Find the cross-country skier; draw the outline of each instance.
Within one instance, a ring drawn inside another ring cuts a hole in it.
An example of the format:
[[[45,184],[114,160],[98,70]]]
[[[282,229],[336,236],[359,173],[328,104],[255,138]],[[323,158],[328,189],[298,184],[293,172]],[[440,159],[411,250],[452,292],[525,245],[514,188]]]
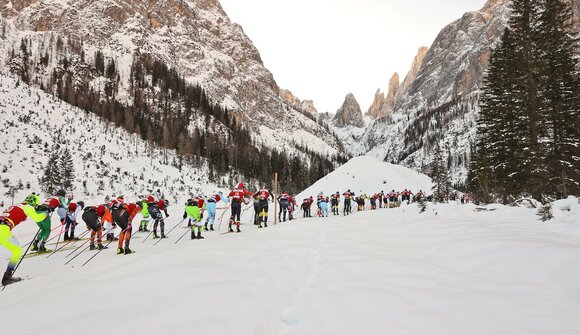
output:
[[[71,202],[70,201],[68,210],[65,217],[65,234],[64,239],[65,241],[70,240],[78,240],[78,238],[75,238],[74,234],[77,223],[76,221],[77,215],[77,211],[78,207],[77,203]],[[82,200],[81,202],[78,203],[82,203]]]
[[[269,206],[269,202],[270,198],[274,199],[273,193],[272,195],[269,190],[264,188],[258,191],[256,195],[258,199],[258,228],[262,228],[262,222],[264,225],[264,227],[268,227],[267,225]]]
[[[302,203],[301,205],[301,209],[303,213],[303,218],[307,218],[308,217],[309,207],[310,209],[309,199],[307,198],[305,198]]]
[[[322,197],[319,201],[320,215],[322,217],[328,217],[328,198],[323,196]]]
[[[290,195],[289,200],[289,220],[293,220],[294,216],[295,207],[297,206],[296,199],[296,198]]]
[[[40,232],[30,248],[31,251],[46,252],[45,244],[48,239],[50,235],[51,229],[51,216],[52,212],[61,206],[61,200],[63,200],[65,195],[66,195],[64,190],[59,190],[56,195],[48,197],[43,203],[43,204],[37,207],[37,210],[45,212],[47,214],[45,218],[41,221],[36,223],[40,227]]]
[[[137,204],[126,204],[120,202],[113,206],[112,212],[112,216],[115,223],[120,227],[121,231],[119,235],[119,242],[117,252],[117,254],[130,254],[133,252],[130,248],[130,240],[132,233],[132,221],[135,216],[142,210]]]
[[[149,203],[148,204],[148,209],[151,216],[154,221],[153,230],[153,238],[155,239],[162,238],[166,238],[166,235],[164,233],[164,229],[165,225],[164,220],[164,213],[166,218],[169,216],[167,212],[167,201],[162,199]],[[156,234],[158,225],[160,228],[160,236]]]
[[[203,236],[201,234],[202,227],[201,220],[201,212],[198,206],[198,201],[195,199],[189,199],[186,204],[184,218],[189,218],[193,223],[191,230],[191,239],[203,239]],[[195,233],[196,227],[198,231],[198,234]]]
[[[65,191],[61,189],[57,193],[59,202],[59,206],[57,210],[57,215],[58,215],[60,219],[61,225],[64,225],[66,220],[66,215],[69,208],[69,205],[74,197],[71,195],[66,196],[66,195]],[[65,234],[67,233],[66,231]]]
[[[343,193],[344,198],[344,202],[343,215],[349,215],[351,212],[351,199],[353,195],[349,189],[347,192]]]
[[[290,205],[289,200],[290,196],[289,193],[285,192],[278,197],[278,202],[280,206],[279,221],[284,222],[286,221],[286,218],[289,211],[289,207]]]
[[[37,212],[35,208],[38,203],[37,199],[35,195],[29,195],[23,203],[7,208],[0,216],[0,245],[6,248],[11,254],[11,255],[8,265],[1,282],[5,286],[20,281],[22,278],[14,277],[13,276],[14,271],[22,255],[22,249],[14,239],[12,231],[17,225],[29,218],[36,222],[41,222],[49,215],[45,212]]]
[[[229,225],[228,231],[233,232],[232,226],[235,222],[237,229],[237,233],[241,232],[240,228],[241,212],[241,208],[245,198],[247,197],[251,198],[253,195],[252,193],[246,190],[243,183],[239,183],[236,188],[235,188],[229,193],[228,198],[231,198],[232,203],[231,204],[231,216],[229,221]]]
[[[332,207],[332,214],[337,215],[338,215],[338,205],[340,201],[340,193],[337,191],[336,193],[330,196],[330,204]]]
[[[205,231],[209,230],[208,229],[208,223],[209,225],[209,229],[210,231],[214,231],[214,226],[217,210],[217,203],[221,201],[222,197],[221,192],[211,196],[207,201],[206,208],[207,212],[207,216],[204,228]]]
[[[150,221],[151,220],[150,215],[148,208],[148,204],[154,202],[154,198],[152,195],[145,197],[141,200],[141,206],[142,210],[141,211],[142,219],[139,227],[139,231],[142,232],[149,232],[148,227],[148,225]]]
[[[100,221],[105,214],[107,208],[103,205],[99,205],[97,206],[87,206],[84,211],[81,217],[86,224],[87,228],[91,230],[89,250],[93,250],[97,249],[101,250],[106,248],[102,243],[102,225]],[[95,240],[96,239],[97,244],[95,247]]]

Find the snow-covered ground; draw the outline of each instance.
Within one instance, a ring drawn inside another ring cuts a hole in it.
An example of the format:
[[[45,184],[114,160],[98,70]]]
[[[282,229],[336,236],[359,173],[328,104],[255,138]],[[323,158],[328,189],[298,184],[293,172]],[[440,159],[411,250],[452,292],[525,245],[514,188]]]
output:
[[[405,167],[384,162],[372,156],[360,156],[354,158],[334,171],[318,181],[300,194],[298,195],[299,200],[305,197],[314,196],[322,192],[327,196],[338,191],[342,193],[349,189],[357,194],[364,194],[371,195],[383,191],[388,194],[391,190],[400,191],[405,189],[409,189],[416,193],[421,190],[427,193],[431,192],[432,184],[431,179],[425,175]]]
[[[3,324],[14,334],[76,334],[80,332],[132,334],[508,334],[579,334],[580,327],[580,213],[564,211],[553,221],[540,224],[533,209],[490,206],[494,211],[477,212],[474,205],[430,205],[425,213],[419,215],[417,205],[357,213],[347,217],[300,219],[259,230],[248,223],[250,211],[246,212],[242,234],[205,233],[206,240],[174,242],[185,229],[178,229],[155,247],[150,239],[143,244],[143,234],[132,242],[137,254],[116,257],[113,250],[106,250],[85,267],[80,266],[89,256],[88,252],[65,267],[65,252],[49,258],[33,257],[24,261],[18,273],[31,278],[6,288],[0,295]],[[26,223],[13,231],[23,242],[34,232],[34,224]],[[180,220],[181,208],[173,206],[168,221],[170,228]],[[2,268],[7,254],[2,249]]]

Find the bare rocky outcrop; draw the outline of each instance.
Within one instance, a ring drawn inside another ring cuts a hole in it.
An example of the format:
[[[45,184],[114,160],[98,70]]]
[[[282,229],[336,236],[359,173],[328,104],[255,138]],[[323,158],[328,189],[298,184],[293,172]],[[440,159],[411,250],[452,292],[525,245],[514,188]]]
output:
[[[365,127],[365,124],[360,106],[354,95],[350,92],[346,97],[341,107],[339,108],[332,121],[333,125],[339,128],[343,128],[349,126],[353,126],[359,128]]]

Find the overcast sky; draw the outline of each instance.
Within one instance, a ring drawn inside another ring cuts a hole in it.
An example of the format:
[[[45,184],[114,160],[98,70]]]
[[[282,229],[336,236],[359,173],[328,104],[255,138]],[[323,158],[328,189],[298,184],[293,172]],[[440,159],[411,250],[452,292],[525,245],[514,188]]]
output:
[[[386,90],[391,75],[397,71],[403,80],[420,46],[430,46],[439,32],[444,26],[461,17],[465,12],[480,9],[486,0],[264,0],[219,0],[233,22],[239,23],[258,49],[266,66],[273,74],[280,87],[289,89],[302,100],[313,99],[320,112],[335,112],[341,105],[347,93],[353,92],[365,112],[372,102],[376,89]]]

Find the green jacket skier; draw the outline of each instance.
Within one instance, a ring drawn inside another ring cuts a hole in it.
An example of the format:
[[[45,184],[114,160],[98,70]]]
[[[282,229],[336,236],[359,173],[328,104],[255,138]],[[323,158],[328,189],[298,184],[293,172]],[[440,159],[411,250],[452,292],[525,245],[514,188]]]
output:
[[[191,239],[201,239],[205,238],[201,235],[203,225],[201,221],[201,212],[198,206],[198,202],[193,199],[189,199],[187,203],[185,208],[184,219],[188,218],[193,220],[195,222],[192,226],[191,231]],[[197,227],[198,232],[196,237],[195,231]]]

